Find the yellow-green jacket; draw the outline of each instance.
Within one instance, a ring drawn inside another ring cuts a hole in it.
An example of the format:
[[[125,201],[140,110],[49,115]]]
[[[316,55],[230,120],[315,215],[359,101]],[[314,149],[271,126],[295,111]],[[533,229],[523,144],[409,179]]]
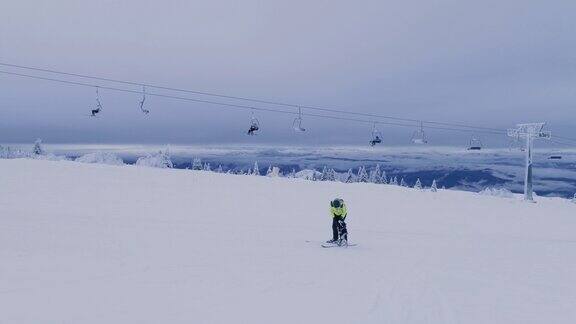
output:
[[[347,215],[347,210],[346,205],[342,202],[341,206],[337,208],[332,206],[330,207],[330,211],[333,217],[337,217],[339,216],[343,218],[345,218]]]

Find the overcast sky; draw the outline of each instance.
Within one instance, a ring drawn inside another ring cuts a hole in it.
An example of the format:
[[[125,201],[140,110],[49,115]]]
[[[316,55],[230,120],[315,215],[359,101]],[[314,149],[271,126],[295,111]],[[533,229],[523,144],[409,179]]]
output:
[[[576,138],[576,0],[516,0],[296,1],[142,1],[5,0],[0,3],[0,61],[4,62],[224,94],[417,119],[461,123],[498,128],[508,128],[519,122],[548,121],[549,129],[560,135]],[[257,111],[262,129],[260,136],[250,138],[244,134],[250,119],[250,111],[150,97],[146,103],[151,112],[147,117],[138,110],[139,95],[101,90],[103,110],[98,119],[88,117],[89,109],[94,106],[94,89],[0,75],[0,142],[30,142],[39,136],[46,142],[192,143],[211,143],[366,144],[372,125],[305,117],[308,134],[295,135],[291,129],[292,116]],[[413,128],[379,126],[387,144],[407,144]],[[468,140],[468,134],[431,131],[429,135],[432,144],[461,144]],[[485,141],[496,145],[500,139],[485,135]],[[4,71],[33,73],[12,68],[0,67]],[[224,101],[217,98],[192,96],[201,99]],[[287,108],[259,105],[276,109]]]

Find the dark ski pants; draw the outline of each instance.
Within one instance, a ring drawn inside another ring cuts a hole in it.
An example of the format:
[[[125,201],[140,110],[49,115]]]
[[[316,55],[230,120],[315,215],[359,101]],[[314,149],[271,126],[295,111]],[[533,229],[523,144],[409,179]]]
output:
[[[346,238],[347,240],[347,230],[346,226],[345,219],[340,216],[334,216],[333,219],[332,229],[333,231],[333,240],[335,241],[339,239],[339,235],[342,238]]]

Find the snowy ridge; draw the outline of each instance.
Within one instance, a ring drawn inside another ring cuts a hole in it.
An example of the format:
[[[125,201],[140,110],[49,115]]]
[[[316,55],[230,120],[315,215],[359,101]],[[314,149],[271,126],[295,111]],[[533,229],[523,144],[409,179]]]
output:
[[[19,159],[0,161],[0,252],[4,264],[0,270],[0,302],[3,322],[12,323],[323,323],[572,323],[576,322],[575,287],[576,205],[566,199],[537,197],[537,204],[524,203],[515,197],[507,199],[464,192],[440,190],[433,192],[386,185],[313,182],[286,178],[227,175],[211,172]],[[348,226],[351,241],[360,244],[353,249],[323,249],[318,246],[331,235],[328,202],[335,197],[345,198],[349,208]],[[335,299],[342,305],[335,309]]]
[[[403,177],[408,185],[413,186],[418,177],[424,186],[430,186],[433,180],[441,187],[478,192],[488,187],[505,188],[516,193],[523,192],[524,155],[520,152],[505,149],[485,149],[481,151],[468,151],[464,148],[446,147],[381,147],[373,148],[353,146],[333,147],[276,147],[239,145],[231,146],[192,146],[170,145],[170,156],[174,168],[185,168],[200,169],[193,165],[193,159],[198,158],[214,167],[222,165],[224,172],[239,173],[252,167],[256,160],[264,169],[270,165],[279,167],[281,172],[286,176],[290,175],[293,169],[297,172],[305,169],[320,171],[327,167],[338,172],[337,179],[345,182],[346,173],[351,169],[356,176],[363,166],[370,172],[378,163],[391,179],[396,176],[399,184]],[[552,160],[548,159],[552,151],[548,149],[537,149],[535,157],[535,191],[541,195],[571,198],[576,191],[576,151],[572,149],[553,150],[554,155],[562,155],[562,160]],[[165,150],[166,146],[136,145],[45,145],[47,150],[56,154],[74,157],[94,152],[104,151],[114,153],[129,164],[134,164],[141,157],[155,154],[161,150]],[[29,150],[31,145],[13,146]]]

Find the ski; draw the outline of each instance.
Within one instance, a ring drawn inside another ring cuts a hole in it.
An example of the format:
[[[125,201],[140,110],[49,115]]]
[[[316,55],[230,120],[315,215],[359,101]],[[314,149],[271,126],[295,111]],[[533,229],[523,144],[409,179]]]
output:
[[[357,246],[357,244],[353,243],[349,243],[346,245],[328,244],[322,244],[320,245],[324,248],[328,248],[339,247],[344,248],[348,247]]]

